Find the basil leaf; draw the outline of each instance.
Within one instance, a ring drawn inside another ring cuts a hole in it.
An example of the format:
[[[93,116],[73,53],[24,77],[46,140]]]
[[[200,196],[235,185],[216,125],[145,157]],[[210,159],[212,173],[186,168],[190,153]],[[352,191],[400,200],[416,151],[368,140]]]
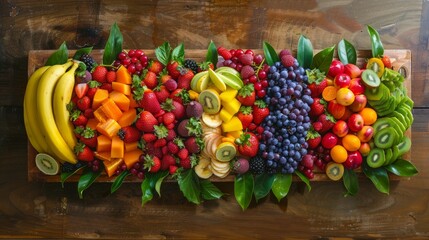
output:
[[[184,44],[182,43],[177,46],[177,47],[173,49],[171,57],[171,60],[173,60],[177,62],[182,65],[184,64],[185,53],[184,50]]]
[[[342,39],[338,44],[338,55],[340,60],[343,64],[347,64],[351,63],[352,64],[356,64],[357,59],[357,55],[356,51],[354,47],[351,43],[344,39]]]
[[[263,44],[263,48],[265,59],[266,61],[269,66],[273,66],[275,63],[276,62],[280,61],[279,57],[275,50],[268,42],[264,41]]]
[[[369,25],[367,25],[367,29],[370,36],[372,49],[372,56],[375,57],[382,57],[384,54],[384,50],[383,45],[381,41],[380,37],[377,31]]]
[[[141,185],[142,197],[142,206],[144,206],[147,202],[151,201],[153,197],[153,193],[151,185],[151,180],[150,178],[146,176]]]
[[[418,171],[414,165],[410,162],[406,160],[402,159],[398,159],[398,160],[391,164],[384,167],[388,170],[388,171],[398,176],[404,177],[408,177],[416,175],[418,172]]]
[[[273,193],[276,197],[279,202],[285,197],[286,197],[289,191],[290,187],[292,183],[292,175],[290,174],[283,174],[277,173],[275,176],[272,187],[272,191]]]
[[[197,204],[201,203],[201,189],[200,182],[198,177],[192,169],[181,172],[178,176],[178,181],[179,187],[182,192],[187,199],[191,202]]]
[[[347,191],[346,195],[350,195],[352,196],[357,194],[359,190],[359,185],[357,176],[355,172],[356,171],[354,171],[350,169],[345,169],[343,177],[343,183]]]
[[[312,63],[313,59],[313,47],[310,40],[305,36],[301,35],[298,42],[297,53],[297,59],[299,63],[299,65],[305,69],[310,67]]]
[[[170,174],[169,173],[168,171],[161,171],[157,173],[157,178],[155,184],[155,189],[159,196],[161,196],[161,191],[160,193],[161,185],[162,183],[165,178],[166,177]]]
[[[210,62],[216,67],[218,60],[218,54],[217,49],[213,41],[210,41],[210,43],[207,50],[206,58],[206,62]]]
[[[365,162],[363,165],[362,163],[362,169],[365,175],[372,181],[374,185],[377,189],[379,191],[386,194],[389,194],[389,187],[390,189],[388,175],[386,169],[382,168],[373,168],[369,167]]]
[[[123,171],[116,177],[114,182],[112,183],[111,190],[111,194],[112,194],[120,188],[125,178],[131,174],[128,170],[124,170],[126,171]]]
[[[319,52],[314,56],[313,61],[310,67],[312,69],[316,68],[320,70],[322,72],[326,74],[328,73],[330,66],[332,62],[334,53],[335,45],[334,46],[326,48]]]
[[[247,209],[250,204],[253,195],[254,187],[254,178],[252,174],[248,172],[242,175],[237,175],[234,180],[234,194],[237,201],[243,210]]]
[[[61,175],[60,174],[62,188],[64,188],[64,184],[67,179],[78,172],[85,167],[86,167],[85,165],[81,167],[72,172],[62,172]]]
[[[172,48],[168,42],[164,42],[163,44],[155,49],[155,54],[157,59],[165,66],[170,62]]]
[[[201,186],[201,190],[202,198],[206,200],[210,200],[219,199],[225,194],[223,192],[216,187],[213,183],[208,180],[205,179],[200,181]]]
[[[101,171],[95,172],[88,168],[85,168],[84,171],[79,179],[78,184],[78,190],[79,198],[82,199],[83,199],[83,193],[86,189],[90,187],[93,182],[101,175]]]
[[[123,36],[116,22],[112,25],[112,26],[110,30],[110,34],[108,39],[106,43],[103,55],[103,64],[106,65],[112,65],[115,60],[118,54],[122,51],[123,37]]]
[[[47,60],[45,64],[45,66],[52,66],[58,64],[63,64],[67,62],[68,58],[68,50],[65,42],[63,42],[56,52],[54,52]]]
[[[83,54],[90,54],[91,50],[92,52],[93,47],[87,47],[85,48],[81,48],[76,51],[73,57],[73,59],[78,60],[82,57]]]
[[[254,193],[256,201],[263,198],[268,195],[272,187],[275,176],[274,174],[262,173],[264,174],[259,174],[255,176],[254,189]]]
[[[299,171],[295,171],[295,174],[307,185],[308,191],[311,191],[311,187],[309,179],[304,175],[300,172]]]

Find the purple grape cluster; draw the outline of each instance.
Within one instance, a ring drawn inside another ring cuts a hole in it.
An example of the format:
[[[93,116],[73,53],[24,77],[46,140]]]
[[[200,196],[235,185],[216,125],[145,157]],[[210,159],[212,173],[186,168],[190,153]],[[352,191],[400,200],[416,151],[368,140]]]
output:
[[[294,59],[293,63],[286,67],[284,63],[278,62],[271,66],[267,77],[268,81],[267,95],[264,99],[270,110],[269,116],[267,116],[262,125],[264,129],[259,151],[261,157],[266,160],[266,171],[270,173],[293,173],[297,168],[303,156],[307,154],[308,145],[306,141],[307,132],[311,126],[309,114],[310,106],[313,102],[311,96],[311,91],[307,87],[308,78],[304,68],[299,66],[298,60]]]

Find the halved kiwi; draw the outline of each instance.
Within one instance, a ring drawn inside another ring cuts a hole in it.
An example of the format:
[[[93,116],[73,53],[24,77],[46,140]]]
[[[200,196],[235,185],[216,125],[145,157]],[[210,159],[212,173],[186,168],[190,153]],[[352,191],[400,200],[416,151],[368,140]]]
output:
[[[371,87],[374,88],[379,86],[381,81],[380,80],[379,75],[378,77],[377,73],[370,69],[367,69],[363,71],[361,75],[361,78],[365,85],[371,88]]]
[[[199,94],[198,100],[199,102],[203,107],[204,112],[208,113],[209,114],[215,114],[219,112],[220,110],[221,104],[220,100],[219,95],[215,90],[210,89],[206,89]]]
[[[399,137],[396,131],[393,127],[386,127],[388,128],[384,128],[377,132],[376,133],[374,136],[374,142],[377,148],[386,149],[392,147]]]
[[[385,157],[385,161],[383,165],[387,165],[390,164],[390,163],[392,160],[393,153],[392,148],[389,148],[384,150]]]
[[[224,142],[218,145],[215,153],[216,159],[220,161],[225,162],[232,160],[236,155],[236,149],[234,145],[230,142]]]
[[[383,149],[377,148],[376,148],[371,149],[371,150],[366,158],[367,163],[369,167],[374,168],[382,167],[385,162],[385,154]]]
[[[366,68],[369,69],[373,70],[377,75],[379,78],[383,75],[384,71],[385,68],[383,63],[381,59],[373,57],[374,58],[370,58],[367,63]]]
[[[403,136],[402,141],[397,145],[398,151],[398,155],[401,156],[408,152],[411,148],[411,141],[409,137],[405,136]]]
[[[47,175],[54,175],[58,174],[60,166],[59,165],[58,161],[56,160],[51,156],[45,153],[38,153],[35,158],[35,162],[38,169],[43,173]]]
[[[344,167],[342,164],[334,162],[330,161],[332,162],[328,162],[326,166],[326,174],[331,180],[336,181],[340,180],[342,177],[344,173]]]

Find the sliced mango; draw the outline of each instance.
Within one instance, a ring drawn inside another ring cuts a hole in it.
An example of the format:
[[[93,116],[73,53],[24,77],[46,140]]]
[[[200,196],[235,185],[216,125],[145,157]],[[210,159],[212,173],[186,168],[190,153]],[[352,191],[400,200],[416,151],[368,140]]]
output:
[[[123,163],[123,159],[113,159],[110,161],[105,161],[104,164],[105,170],[108,176],[110,177],[114,175],[119,166]]]
[[[130,99],[124,94],[116,91],[113,91],[109,94],[109,98],[112,99],[115,104],[123,111],[128,111],[130,106]]]
[[[119,136],[116,135],[112,137],[111,152],[111,158],[123,158],[124,156],[124,144],[123,140],[120,139]]]
[[[102,110],[108,118],[111,118],[117,121],[122,115],[122,111],[121,110],[112,99],[108,98],[103,102],[101,107],[102,109]]]
[[[229,101],[233,99],[235,99],[236,95],[238,94],[238,90],[233,89],[231,88],[227,88],[227,90],[221,93],[220,96],[221,101],[225,101],[225,102]]]
[[[126,164],[128,169],[132,168],[135,163],[139,161],[140,155],[143,154],[142,150],[138,149],[135,150],[127,152],[125,152],[123,160],[124,160],[125,164]]]
[[[101,134],[106,136],[110,138],[117,135],[118,131],[122,128],[121,127],[114,119],[108,119],[107,121],[103,123],[99,123],[96,128],[98,132],[102,133]]]
[[[222,128],[223,132],[228,132],[239,131],[243,129],[242,123],[241,122],[238,117],[234,116],[233,116],[230,121],[226,122],[225,121],[222,125]]]
[[[232,114],[224,108],[222,108],[219,114],[220,119],[224,122],[226,122],[230,121],[233,116],[233,114]]]
[[[223,108],[224,108],[231,114],[236,114],[239,110],[241,106],[241,103],[236,99],[234,98],[228,101],[222,101],[221,103]]]
[[[109,92],[107,90],[99,88],[100,89],[97,89],[94,95],[93,99],[92,108],[95,109],[96,109],[102,105],[102,101],[103,103],[109,96]]]

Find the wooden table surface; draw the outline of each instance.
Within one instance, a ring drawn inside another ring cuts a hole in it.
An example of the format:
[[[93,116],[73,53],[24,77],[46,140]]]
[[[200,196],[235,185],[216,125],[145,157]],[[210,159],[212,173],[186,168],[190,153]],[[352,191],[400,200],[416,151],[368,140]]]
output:
[[[31,238],[172,239],[287,239],[291,238],[330,239],[406,238],[429,239],[429,135],[428,131],[429,121],[429,2],[420,0],[368,0],[284,1],[280,0],[246,1],[108,1],[40,1],[0,0],[0,121],[0,238]],[[412,98],[415,102],[411,157],[420,172],[409,180],[392,182],[389,196],[379,193],[368,180],[360,179],[360,191],[356,197],[344,197],[342,184],[331,182],[313,182],[311,192],[307,191],[303,183],[294,183],[287,198],[278,204],[273,196],[267,197],[257,204],[253,202],[248,210],[243,213],[233,196],[233,183],[217,183],[216,185],[229,195],[220,200],[206,202],[198,206],[188,203],[175,183],[165,183],[162,188],[162,198],[153,200],[142,208],[139,183],[128,183],[113,195],[109,195],[110,183],[97,183],[85,192],[85,199],[81,200],[77,196],[76,183],[67,183],[63,189],[59,183],[27,182],[27,140],[23,122],[22,104],[27,78],[28,51],[55,49],[65,40],[70,50],[89,45],[102,49],[108,37],[110,25],[118,22],[124,37],[124,48],[153,49],[168,40],[173,46],[183,41],[186,49],[206,49],[209,40],[228,48],[261,48],[263,40],[267,41],[277,49],[288,48],[295,50],[299,35],[304,34],[311,39],[314,47],[319,49],[334,45],[344,37],[358,49],[371,49],[365,25],[370,24],[378,30],[386,49],[410,49],[412,53]]]

